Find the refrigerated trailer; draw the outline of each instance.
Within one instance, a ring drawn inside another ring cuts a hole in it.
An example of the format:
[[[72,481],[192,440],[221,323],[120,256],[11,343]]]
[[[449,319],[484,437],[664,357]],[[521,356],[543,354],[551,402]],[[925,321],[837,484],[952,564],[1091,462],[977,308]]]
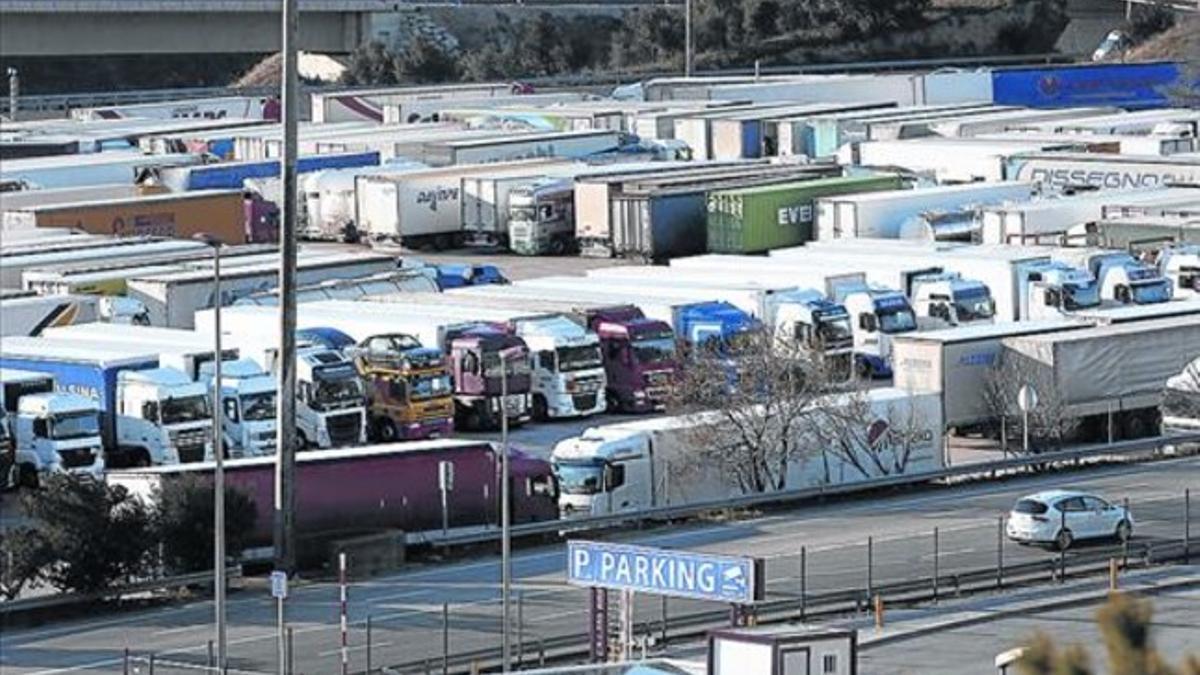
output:
[[[0,183],[11,181],[23,183],[35,188],[48,189],[119,183],[132,184],[140,174],[150,169],[202,164],[203,155],[187,153],[152,155],[135,152],[114,151],[81,155],[72,155],[5,160],[0,168]]]
[[[1158,204],[1167,204],[1194,199],[1200,203],[1200,187],[1156,187],[1103,190],[1067,196],[1046,197],[1028,202],[987,205],[980,208],[981,238],[984,244],[1020,244],[1027,240],[1036,241],[1039,236],[1068,233],[1074,226],[1096,221],[1107,215],[1109,205],[1121,205],[1128,208]]]
[[[977,183],[961,185],[924,187],[908,190],[891,190],[818,198],[815,203],[815,238],[823,240],[846,238],[900,238],[905,225],[909,220],[931,210],[970,210],[990,204],[1027,202],[1035,197],[1036,191],[1032,183],[1003,182],[999,183]]]
[[[179,255],[189,255],[212,250],[206,244],[197,241],[177,240],[155,241],[140,238],[127,244],[120,242],[98,242],[85,242],[85,246],[65,250],[44,252],[28,251],[28,255],[6,255],[0,258],[0,289],[20,289],[22,285],[22,275],[25,271],[50,267],[69,262],[85,262],[137,261],[142,264],[174,260]]]
[[[1031,181],[1050,187],[1063,188],[1124,189],[1175,186],[1200,185],[1200,158],[1185,155],[1161,156],[1094,154],[1071,152],[1028,152],[1013,155],[1006,158],[1004,171],[1006,180]]]
[[[554,157],[580,159],[615,150],[621,146],[622,133],[614,130],[586,130],[580,131],[545,133],[523,133],[484,139],[450,140],[424,144],[420,158],[431,166],[442,167],[457,165],[501,162],[542,157]]]
[[[846,144],[837,151],[838,163],[870,167],[901,168],[913,172],[930,174],[940,183],[966,183],[982,181],[1032,180],[1025,175],[1013,175],[1006,165],[1010,157],[1029,153],[1055,151],[1046,155],[1079,147],[1078,144],[1029,141],[994,141],[965,138],[921,138],[912,140],[878,141],[864,141]]]

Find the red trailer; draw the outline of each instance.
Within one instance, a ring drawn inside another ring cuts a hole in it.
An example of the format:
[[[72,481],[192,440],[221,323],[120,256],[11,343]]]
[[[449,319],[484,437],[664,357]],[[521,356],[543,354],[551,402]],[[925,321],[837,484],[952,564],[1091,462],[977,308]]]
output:
[[[439,478],[439,462],[450,462],[454,479],[447,498],[450,528],[499,524],[499,444],[478,441],[436,440],[304,452],[297,454],[295,523],[298,537],[345,535],[388,529],[416,532],[441,530],[442,524],[442,501]],[[557,487],[550,464],[510,447],[513,523],[532,522],[558,518]],[[256,504],[258,516],[250,547],[269,545],[272,538],[275,457],[227,460],[225,466],[227,485],[247,492]],[[107,482],[125,487],[151,504],[156,491],[167,482],[194,474],[211,479],[214,463],[206,462],[108,472]]]

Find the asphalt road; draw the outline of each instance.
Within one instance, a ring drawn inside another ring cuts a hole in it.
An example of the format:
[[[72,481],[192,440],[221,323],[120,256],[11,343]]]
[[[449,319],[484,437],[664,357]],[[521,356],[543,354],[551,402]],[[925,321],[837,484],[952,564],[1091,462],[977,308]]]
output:
[[[753,555],[767,558],[768,599],[795,595],[799,587],[799,547],[807,548],[807,591],[865,587],[867,572],[866,539],[873,537],[873,581],[878,584],[928,575],[933,563],[932,529],[939,527],[941,574],[993,565],[997,547],[997,520],[1018,496],[1047,487],[1082,487],[1115,499],[1128,497],[1139,525],[1134,538],[1179,537],[1182,527],[1182,491],[1200,487],[1200,460],[1189,458],[1149,464],[1115,466],[801,508],[741,521],[696,523],[620,534],[619,539],[653,545]],[[366,618],[372,616],[373,666],[438,658],[442,652],[441,604],[450,603],[450,650],[455,652],[494,647],[499,643],[498,559],[490,556],[460,562],[413,567],[395,575],[354,583],[350,589],[350,655],[353,668],[365,667]],[[197,602],[152,610],[74,620],[43,627],[4,631],[1,661],[5,673],[113,672],[125,647],[178,660],[202,661],[211,632],[212,603]],[[534,645],[538,637],[585,634],[586,601],[583,591],[564,586],[564,546],[555,545],[517,551],[514,557],[514,578],[521,597],[521,641]],[[296,673],[335,673],[339,659],[338,588],[330,583],[314,583],[295,588],[288,607],[288,620],[294,631]],[[275,607],[264,589],[237,592],[230,598],[230,665],[250,671],[269,672],[275,668]],[[1007,564],[1046,558],[1057,554],[1004,542],[1002,551]],[[636,605],[638,619],[658,620],[660,607],[658,599],[640,598]],[[670,615],[714,607],[700,603],[671,600]],[[1108,543],[1080,547],[1093,550]]]

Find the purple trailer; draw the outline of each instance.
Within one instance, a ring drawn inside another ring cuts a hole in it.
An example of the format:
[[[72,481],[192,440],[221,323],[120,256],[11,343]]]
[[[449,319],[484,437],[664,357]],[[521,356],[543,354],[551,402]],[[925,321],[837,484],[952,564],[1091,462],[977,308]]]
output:
[[[453,480],[448,499],[449,527],[498,525],[499,521],[499,452],[495,444],[475,441],[440,440],[303,452],[297,455],[295,525],[301,538],[346,536],[388,529],[416,532],[441,530],[442,522],[439,462],[449,462],[453,467]],[[556,484],[550,464],[511,448],[512,521],[517,524],[558,518]],[[270,545],[272,537],[275,457],[227,460],[225,464],[227,485],[247,492],[256,504],[258,517],[249,547]],[[108,472],[107,482],[123,486],[150,503],[163,484],[190,475],[211,479],[214,464],[208,462]]]

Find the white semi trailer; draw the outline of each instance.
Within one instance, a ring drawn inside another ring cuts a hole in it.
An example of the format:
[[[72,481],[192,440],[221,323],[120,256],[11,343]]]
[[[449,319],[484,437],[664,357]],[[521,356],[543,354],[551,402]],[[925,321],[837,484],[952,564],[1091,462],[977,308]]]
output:
[[[939,186],[906,190],[895,190],[818,198],[815,203],[815,225],[817,238],[823,240],[860,237],[877,238],[899,238],[907,221],[926,212],[974,209],[983,205],[1029,201],[1037,194],[1031,183],[1008,182]]]
[[[613,424],[586,429],[581,435],[559,442],[551,458],[560,487],[560,509],[565,517],[590,516],[717,501],[750,494],[753,490],[738,480],[728,460],[718,460],[710,443],[719,443],[726,434],[702,431],[706,425],[720,426],[722,417],[712,413]],[[847,424],[851,440],[842,451],[831,450],[813,430],[804,430],[796,441],[798,449],[765,492],[824,486],[841,486],[888,475],[919,475],[940,469],[943,465],[942,426],[937,396],[886,388],[864,392],[865,406],[849,400],[853,395],[831,395],[826,405],[844,414],[847,406],[861,407],[865,414]]]

